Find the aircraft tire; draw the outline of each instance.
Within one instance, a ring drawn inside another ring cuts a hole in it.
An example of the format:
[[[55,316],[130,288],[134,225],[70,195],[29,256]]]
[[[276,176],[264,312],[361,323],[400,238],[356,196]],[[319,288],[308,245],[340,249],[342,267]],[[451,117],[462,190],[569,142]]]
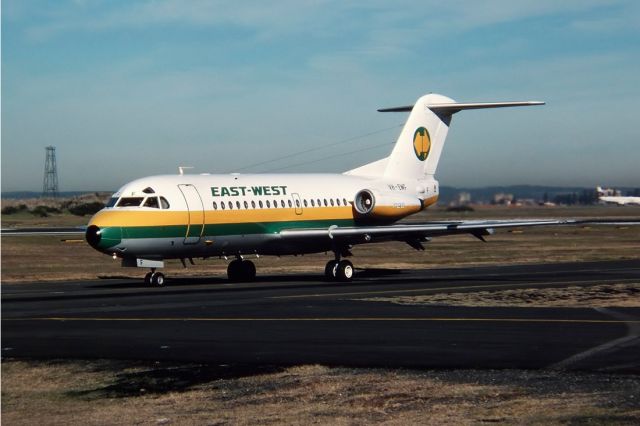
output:
[[[241,264],[242,268],[242,277],[243,281],[250,282],[254,281],[256,276],[256,269],[255,264],[251,261],[247,260],[243,260]]]
[[[338,264],[335,270],[336,281],[347,282],[352,281],[354,273],[353,264],[348,260],[341,260]]]
[[[145,275],[144,280],[145,285],[150,286],[152,285],[152,278],[153,272],[149,272]]]
[[[243,270],[242,265],[242,261],[239,259],[235,259],[228,264],[227,273],[229,281],[234,282],[238,282],[242,280]]]
[[[325,267],[325,276],[327,280],[332,281],[336,280],[336,270],[339,263],[340,262],[336,260],[332,260],[328,262],[327,263]]]
[[[157,272],[153,273],[151,277],[151,281],[152,285],[159,287],[161,287],[165,285],[165,277],[163,273]]]

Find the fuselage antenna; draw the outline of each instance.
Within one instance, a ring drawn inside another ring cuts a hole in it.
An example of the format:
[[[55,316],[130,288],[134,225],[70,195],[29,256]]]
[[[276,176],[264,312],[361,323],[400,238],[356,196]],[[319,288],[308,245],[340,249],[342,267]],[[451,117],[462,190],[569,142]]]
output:
[[[180,175],[184,175],[184,170],[188,169],[192,169],[195,167],[189,166],[180,166],[178,167],[179,173]]]

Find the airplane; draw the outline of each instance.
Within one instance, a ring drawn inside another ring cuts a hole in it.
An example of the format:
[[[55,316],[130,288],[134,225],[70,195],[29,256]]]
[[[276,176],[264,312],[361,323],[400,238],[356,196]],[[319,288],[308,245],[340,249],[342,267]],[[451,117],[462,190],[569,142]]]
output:
[[[91,218],[84,238],[94,249],[120,260],[124,267],[150,268],[144,282],[158,287],[165,284],[165,275],[158,271],[167,259],[179,259],[184,266],[195,257],[231,259],[226,270],[231,282],[252,281],[256,276],[255,264],[246,258],[251,256],[272,255],[276,256],[331,252],[334,257],[325,265],[325,276],[332,281],[352,281],[354,274],[353,263],[344,258],[351,256],[351,248],[356,245],[400,240],[417,250],[424,250],[424,244],[433,237],[456,234],[469,234],[482,240],[497,228],[567,224],[568,220],[518,220],[436,221],[420,223],[396,223],[401,219],[419,212],[436,203],[439,195],[439,184],[435,175],[453,115],[464,110],[542,105],[540,101],[475,103],[459,103],[443,95],[428,94],[421,97],[412,105],[377,110],[381,112],[410,112],[409,116],[389,156],[340,174],[307,173],[303,174],[185,174],[181,168],[179,174],[145,177],[125,184],[111,198],[104,208]]]
[[[597,185],[596,190],[598,195],[598,199],[603,202],[608,204],[627,205],[633,205],[640,206],[640,197],[634,196],[624,196],[604,195],[608,192],[601,187]]]

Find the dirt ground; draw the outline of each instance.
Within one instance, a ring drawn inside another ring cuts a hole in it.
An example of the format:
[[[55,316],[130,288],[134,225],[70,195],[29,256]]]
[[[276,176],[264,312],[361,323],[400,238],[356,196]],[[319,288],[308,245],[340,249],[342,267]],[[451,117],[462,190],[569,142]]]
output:
[[[353,369],[305,366],[282,369],[266,367],[256,371],[236,366],[216,366],[127,363],[111,361],[79,361],[23,362],[3,362],[2,401],[2,421],[7,425],[56,424],[138,424],[143,425],[296,424],[386,424],[395,425],[418,424],[583,424],[637,424],[640,420],[640,380],[633,376],[541,371],[486,370],[426,371]]]

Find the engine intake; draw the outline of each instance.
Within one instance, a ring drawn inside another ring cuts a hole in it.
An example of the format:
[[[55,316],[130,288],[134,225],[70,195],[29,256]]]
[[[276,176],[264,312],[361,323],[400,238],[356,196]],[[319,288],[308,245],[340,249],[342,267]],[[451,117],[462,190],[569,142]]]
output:
[[[368,189],[364,189],[357,193],[354,199],[354,206],[356,210],[359,214],[365,215],[371,213],[375,206],[375,197],[373,193]]]
[[[422,203],[419,198],[401,194],[381,194],[368,189],[362,189],[355,195],[353,205],[357,214],[363,217],[386,219],[397,219],[422,210]]]

